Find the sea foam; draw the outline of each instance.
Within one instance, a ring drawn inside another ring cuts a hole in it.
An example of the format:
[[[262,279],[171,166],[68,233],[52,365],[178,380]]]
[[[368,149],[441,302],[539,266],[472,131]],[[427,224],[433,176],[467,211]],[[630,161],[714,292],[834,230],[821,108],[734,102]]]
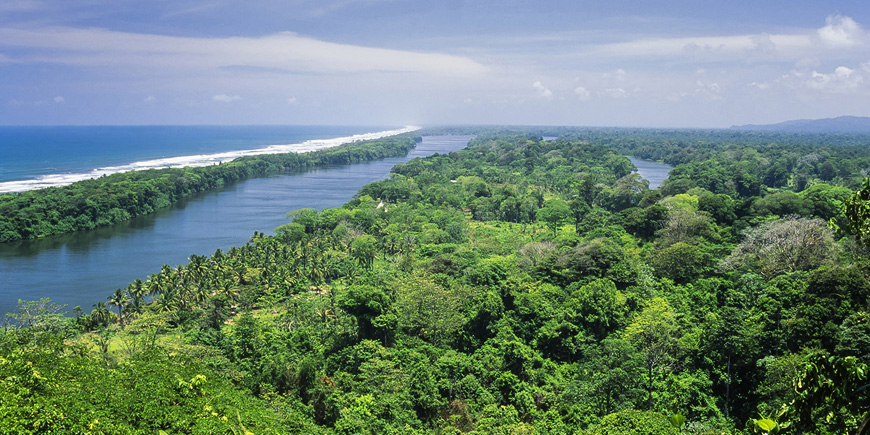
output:
[[[96,178],[106,175],[122,172],[164,168],[202,167],[230,161],[240,157],[269,154],[292,153],[302,153],[329,148],[357,141],[377,139],[418,130],[420,127],[408,126],[404,128],[328,139],[320,139],[310,140],[295,144],[269,145],[263,148],[223,152],[219,153],[169,157],[135,162],[123,165],[97,168],[87,172],[74,173],[51,174],[32,179],[0,182],[0,194],[18,192],[68,185],[79,181]]]

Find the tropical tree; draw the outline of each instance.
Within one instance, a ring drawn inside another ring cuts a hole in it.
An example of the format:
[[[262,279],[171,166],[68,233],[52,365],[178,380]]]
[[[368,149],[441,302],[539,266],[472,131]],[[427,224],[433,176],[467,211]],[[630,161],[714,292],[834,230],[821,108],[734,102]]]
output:
[[[835,257],[833,234],[822,219],[797,218],[791,217],[768,222],[757,227],[744,230],[744,239],[721,264],[723,270],[733,270],[745,265],[757,264],[761,274],[768,278],[784,273],[813,269],[830,262]]]
[[[349,288],[339,301],[339,307],[356,318],[358,327],[359,335],[362,339],[377,339],[382,338],[386,340],[394,330],[398,319],[394,313],[393,302],[389,296],[381,289],[367,285],[357,285]]]
[[[757,433],[782,434],[846,434],[865,435],[870,433],[870,399],[865,391],[870,380],[868,376],[870,368],[855,357],[841,357],[831,356],[822,352],[813,352],[806,357],[801,371],[794,379],[794,399],[781,410],[775,421],[769,419],[749,420]]]
[[[566,222],[569,217],[571,217],[571,209],[567,202],[558,198],[554,198],[544,202],[544,207],[538,210],[536,215],[538,220],[544,223],[554,232],[561,225]]]
[[[377,244],[376,240],[372,235],[364,234],[355,239],[351,244],[351,256],[355,258],[362,267],[370,270],[377,255]]]
[[[108,308],[104,302],[99,302],[94,305],[94,309],[91,313],[91,318],[96,324],[100,324],[104,325],[110,322],[114,315]]]
[[[118,318],[123,325],[123,312],[124,308],[130,300],[130,298],[126,292],[122,289],[118,288],[108,297],[108,303],[117,307],[118,311]]]
[[[688,244],[697,244],[706,239],[710,240],[714,240],[718,237],[716,226],[711,217],[708,213],[696,210],[692,208],[678,208],[670,211],[662,229],[657,232],[658,239],[657,243],[664,247],[668,246],[681,242]]]
[[[861,189],[854,192],[852,196],[845,201],[844,206],[844,213],[848,221],[847,225],[843,230],[855,236],[858,241],[866,244],[870,244],[870,216],[870,176],[863,180]],[[835,229],[840,229],[832,219],[831,224]]]
[[[637,173],[631,173],[619,179],[614,188],[610,200],[612,209],[618,211],[632,207],[637,206],[645,195],[649,190],[649,181],[644,179]]]
[[[625,340],[633,344],[638,351],[643,355],[644,367],[647,373],[647,408],[651,410],[653,406],[653,385],[656,373],[665,371],[673,365],[677,343],[675,313],[668,303],[662,298],[655,298],[648,301],[643,309],[626,328],[623,335]]]
[[[132,283],[128,285],[128,291],[130,295],[134,298],[141,298],[145,297],[148,293],[148,289],[146,283],[139,279],[135,279]]]
[[[436,283],[430,278],[418,275],[398,281],[394,287],[397,296],[395,305],[399,319],[399,325],[420,336],[438,344],[454,332],[461,328],[464,318],[461,311],[463,299],[459,291],[448,289]]]
[[[585,435],[673,435],[676,431],[666,416],[655,412],[647,411],[639,411],[631,409],[626,409],[621,411],[605,416],[600,423],[590,428],[588,431],[582,432]]]

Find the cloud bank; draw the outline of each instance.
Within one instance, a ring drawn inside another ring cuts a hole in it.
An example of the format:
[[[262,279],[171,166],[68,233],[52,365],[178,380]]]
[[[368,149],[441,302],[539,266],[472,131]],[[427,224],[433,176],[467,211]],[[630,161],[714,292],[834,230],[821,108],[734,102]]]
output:
[[[813,32],[782,34],[754,34],[715,36],[704,36],[665,38],[650,38],[588,46],[584,54],[608,58],[639,58],[665,60],[677,58],[688,60],[697,60],[727,62],[738,60],[796,61],[809,56],[836,56],[843,50],[866,45],[870,35],[856,22],[851,18],[838,15],[833,15],[826,18],[826,25]]]
[[[484,65],[464,57],[438,53],[430,53],[377,48],[327,42],[286,32],[260,37],[198,38],[131,33],[91,28],[50,27],[33,29],[7,27],[0,29],[0,47],[28,48],[30,53],[16,56],[9,60],[28,63],[57,63],[87,66],[124,66],[140,68],[205,69],[215,70],[226,67],[264,68],[274,71],[297,73],[408,72],[421,74],[466,76],[483,74],[488,70]]]

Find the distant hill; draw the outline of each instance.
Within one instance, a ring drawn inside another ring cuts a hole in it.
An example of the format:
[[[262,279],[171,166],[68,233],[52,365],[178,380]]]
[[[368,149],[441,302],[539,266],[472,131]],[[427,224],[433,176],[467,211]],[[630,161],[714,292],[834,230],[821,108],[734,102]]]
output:
[[[733,126],[730,128],[736,130],[757,131],[796,132],[815,133],[840,133],[863,134],[870,134],[870,117],[842,116],[841,117],[812,120],[808,119],[788,121],[776,124],[758,125],[747,125]]]

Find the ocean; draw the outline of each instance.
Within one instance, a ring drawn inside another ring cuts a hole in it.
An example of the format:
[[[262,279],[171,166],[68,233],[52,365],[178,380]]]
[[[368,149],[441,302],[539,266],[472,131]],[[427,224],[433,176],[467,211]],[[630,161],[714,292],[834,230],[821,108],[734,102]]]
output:
[[[414,131],[412,127],[371,126],[367,127],[333,126],[70,126],[40,127],[0,127],[0,193],[17,192],[66,184],[111,173],[166,167],[205,166],[247,155],[290,152],[303,152],[330,147],[355,140],[376,138],[408,131]]]
[[[277,227],[288,222],[287,212],[306,207],[321,209],[340,206],[351,199],[363,185],[385,178],[394,165],[419,157],[460,150],[468,144],[470,136],[427,136],[406,156],[348,165],[335,166],[248,180],[187,198],[170,207],[111,226],[76,233],[0,245],[0,316],[16,310],[17,300],[36,300],[48,296],[53,302],[66,305],[67,311],[78,305],[89,312],[94,303],[105,300],[114,289],[124,287],[135,279],[147,279],[148,275],[159,271],[163,264],[174,266],[185,263],[191,254],[205,255],[245,244],[255,231],[270,233]],[[247,139],[251,150],[266,148],[263,144],[284,142],[285,136],[268,136],[258,127],[185,127],[179,129],[193,139],[203,141],[199,146],[185,143],[177,135],[171,140],[179,142],[174,150],[177,156],[212,155],[220,146],[235,152],[239,147],[230,143],[208,145],[203,136],[211,135],[220,143],[225,136],[215,133],[224,130],[236,135],[236,145]],[[83,174],[100,165],[108,166],[146,161],[156,154],[140,149],[109,159],[92,150],[89,157],[70,157],[90,164],[73,164],[51,156],[45,156],[63,163],[68,174]],[[49,165],[31,163],[30,178],[38,170],[52,176],[62,171],[47,169]],[[151,135],[176,129],[172,127],[147,127]],[[340,128],[331,134],[356,134],[357,130]],[[328,138],[332,127],[319,127],[321,136]],[[102,132],[102,127],[86,127],[91,132]],[[297,142],[316,139],[299,135]],[[147,142],[140,139],[135,140],[143,148]],[[248,139],[241,133],[247,130],[252,131]],[[164,148],[167,157],[174,148]],[[102,138],[87,142],[104,143]],[[76,153],[61,147],[68,155]],[[123,129],[129,132],[139,128]]]

